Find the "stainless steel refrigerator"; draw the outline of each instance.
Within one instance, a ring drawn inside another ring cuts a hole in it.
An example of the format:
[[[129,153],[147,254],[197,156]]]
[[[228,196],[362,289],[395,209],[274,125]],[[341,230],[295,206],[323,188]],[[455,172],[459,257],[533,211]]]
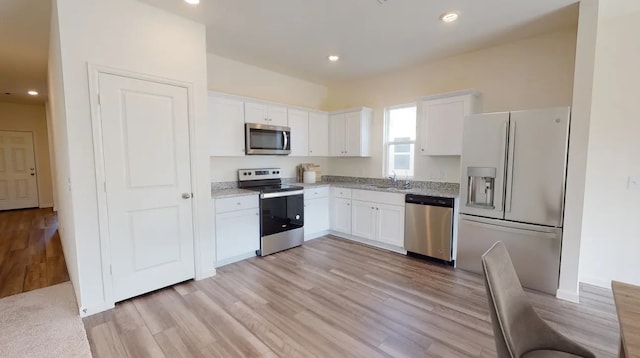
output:
[[[508,249],[522,286],[555,295],[558,287],[563,220],[570,113],[569,107],[544,109],[471,115],[465,119],[463,139],[460,217],[458,231],[457,268],[482,273],[481,255],[497,241],[503,241]]]

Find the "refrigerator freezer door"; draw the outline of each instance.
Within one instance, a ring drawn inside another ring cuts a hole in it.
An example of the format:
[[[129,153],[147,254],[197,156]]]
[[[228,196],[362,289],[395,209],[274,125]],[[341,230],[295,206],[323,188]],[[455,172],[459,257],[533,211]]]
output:
[[[496,242],[501,240],[508,249],[512,261],[521,283],[524,287],[555,295],[558,287],[562,229],[531,225],[506,222],[502,220],[487,219],[465,216],[460,217],[458,232],[458,246],[456,266],[461,269],[482,274],[481,256]]]
[[[509,112],[494,113],[471,115],[465,118],[463,130],[463,151],[461,161],[461,213],[494,218],[504,218],[503,199],[506,162],[507,140],[509,124]],[[484,174],[476,173],[495,173],[495,178],[491,179]],[[481,205],[482,201],[491,205]]]
[[[569,107],[511,112],[511,116],[505,204],[505,220],[557,227],[562,227],[569,125]]]

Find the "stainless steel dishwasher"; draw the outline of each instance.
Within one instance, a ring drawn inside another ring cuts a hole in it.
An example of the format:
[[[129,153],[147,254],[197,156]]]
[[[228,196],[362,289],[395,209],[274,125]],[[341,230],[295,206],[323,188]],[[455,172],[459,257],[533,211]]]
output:
[[[405,250],[409,253],[417,254],[434,258],[450,265],[454,264],[452,257],[453,245],[453,231],[454,199],[410,194],[407,193],[405,201]]]

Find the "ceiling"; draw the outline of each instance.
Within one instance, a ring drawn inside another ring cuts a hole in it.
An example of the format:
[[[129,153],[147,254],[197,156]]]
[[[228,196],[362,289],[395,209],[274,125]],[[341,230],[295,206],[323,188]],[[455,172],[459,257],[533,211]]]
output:
[[[203,0],[196,7],[181,0],[139,0],[206,24],[208,52],[319,83],[328,83],[377,74],[432,60],[538,34],[577,26],[578,9],[577,0],[537,0],[533,1],[511,0],[385,0],[381,6],[377,0]],[[459,11],[460,17],[457,22],[448,25],[439,21],[439,16],[449,10]],[[342,58],[336,63],[328,63],[328,54],[338,54]]]
[[[503,0],[385,0],[381,6],[377,0],[203,0],[199,6],[188,5],[183,0],[139,0],[206,24],[208,52],[311,81],[326,84],[378,74],[427,61],[477,49],[542,33],[576,26],[578,11],[575,0],[547,0],[525,1]],[[0,6],[0,102],[41,103],[46,100],[46,81],[51,1],[47,0],[1,0]],[[460,13],[460,19],[454,24],[444,24],[438,20],[440,14],[453,9]],[[336,63],[328,63],[328,54],[338,54],[342,58]],[[32,88],[41,94],[35,97],[25,94]]]
[[[0,102],[30,103],[43,103],[46,99],[46,81],[48,54],[50,11],[51,0],[1,0],[0,6]],[[39,96],[28,96],[27,91],[32,89],[39,92]]]

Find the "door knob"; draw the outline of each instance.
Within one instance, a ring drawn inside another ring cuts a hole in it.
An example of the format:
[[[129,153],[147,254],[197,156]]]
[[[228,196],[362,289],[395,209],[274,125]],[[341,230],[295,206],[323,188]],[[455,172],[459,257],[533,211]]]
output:
[[[192,197],[192,194],[190,193],[183,193],[182,196],[183,199],[188,199]]]

